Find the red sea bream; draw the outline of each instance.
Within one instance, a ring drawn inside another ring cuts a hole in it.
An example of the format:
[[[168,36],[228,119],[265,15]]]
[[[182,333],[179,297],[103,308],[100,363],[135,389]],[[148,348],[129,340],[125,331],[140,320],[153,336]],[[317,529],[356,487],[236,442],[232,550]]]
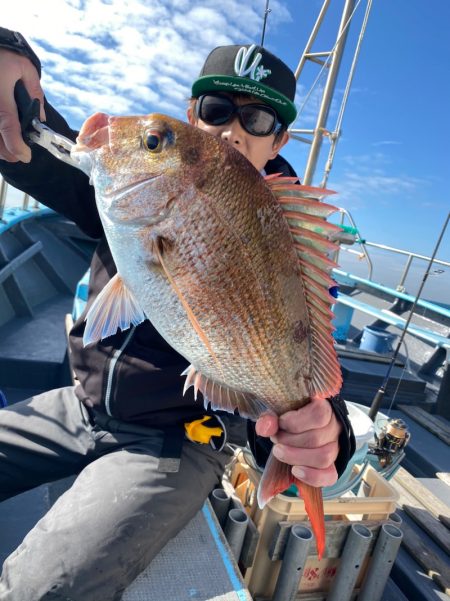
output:
[[[333,283],[328,273],[334,265],[326,256],[336,248],[327,237],[338,228],[324,220],[336,209],[318,200],[328,192],[299,185],[293,179],[274,177],[264,178],[240,153],[221,140],[190,125],[159,114],[140,117],[111,117],[98,113],[85,122],[74,151],[94,185],[99,212],[118,272],[94,302],[87,317],[85,343],[90,343],[148,318],[164,338],[191,363],[186,373],[185,387],[193,385],[214,408],[235,412],[254,420],[267,411],[279,415],[302,406],[314,399],[324,399],[340,392],[341,371],[333,344],[329,288]],[[320,556],[324,547],[324,518],[321,491],[294,479],[290,466],[279,461],[271,454],[259,486],[258,499],[261,506],[292,483],[298,485],[314,530]]]

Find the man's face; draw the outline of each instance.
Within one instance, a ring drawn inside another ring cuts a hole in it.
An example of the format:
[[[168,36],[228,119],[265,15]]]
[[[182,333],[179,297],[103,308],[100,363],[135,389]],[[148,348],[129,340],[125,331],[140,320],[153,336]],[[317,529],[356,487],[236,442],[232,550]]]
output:
[[[275,141],[275,133],[268,136],[255,136],[247,132],[242,126],[237,115],[233,115],[230,121],[224,124],[215,126],[207,124],[195,115],[191,105],[187,114],[189,122],[201,129],[221,138],[239,151],[259,170],[263,169],[268,160],[275,158],[281,149],[290,138],[286,132]],[[255,99],[248,97],[229,95],[228,95],[236,105],[255,104]],[[258,99],[258,103],[263,104]]]

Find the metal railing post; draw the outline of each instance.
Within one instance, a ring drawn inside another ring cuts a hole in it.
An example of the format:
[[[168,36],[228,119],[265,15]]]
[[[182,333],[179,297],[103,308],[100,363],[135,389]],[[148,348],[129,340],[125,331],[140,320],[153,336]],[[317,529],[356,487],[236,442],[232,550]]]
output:
[[[404,292],[405,288],[404,284],[414,257],[411,255],[409,255],[404,270],[402,274],[399,282],[397,285],[396,289],[400,292]]]
[[[6,181],[2,178],[1,177],[0,186],[0,221],[4,220],[3,219],[3,215],[6,202],[6,198],[7,188],[8,185]]]

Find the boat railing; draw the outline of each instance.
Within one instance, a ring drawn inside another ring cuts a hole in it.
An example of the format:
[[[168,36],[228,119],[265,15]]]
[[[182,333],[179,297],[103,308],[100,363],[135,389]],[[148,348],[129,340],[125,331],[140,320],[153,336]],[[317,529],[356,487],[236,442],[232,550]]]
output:
[[[396,286],[396,290],[400,292],[405,292],[405,283],[412,264],[414,259],[420,260],[429,263],[432,257],[390,246],[366,241],[363,242],[365,243],[360,245],[364,248],[362,252],[354,249],[341,247],[341,249],[350,254],[356,255],[359,258],[366,258],[370,260],[367,253],[367,247],[390,252],[397,255],[406,257],[406,259],[401,276]],[[450,269],[450,262],[434,258],[433,263]],[[372,269],[370,269],[368,273],[367,280],[372,280]],[[364,253],[365,257],[361,257]]]
[[[367,264],[368,268],[368,272],[367,279],[371,280],[373,273],[373,264],[366,247],[366,242],[360,235],[355,221],[351,214],[347,209],[340,207],[339,210],[340,217],[340,221],[339,225],[342,227],[345,227],[345,219],[349,222],[352,229],[353,234],[356,238],[356,241],[362,250],[362,253],[354,251],[360,259],[363,258]],[[337,263],[340,250],[349,250],[346,246],[340,245],[334,258]]]
[[[404,285],[414,259],[418,259],[430,263],[431,257],[417,253],[396,248],[381,244],[366,242],[365,244],[368,246],[398,254],[406,257],[406,260],[402,274],[396,288],[401,292],[405,292],[405,287]],[[433,263],[436,264],[441,265],[450,269],[450,262],[434,258]]]
[[[428,264],[431,260],[431,257],[417,253],[386,245],[368,241],[362,238],[359,232],[355,221],[349,211],[339,207],[340,219],[340,227],[345,226],[346,219],[356,234],[356,243],[360,246],[358,250],[347,246],[341,245],[338,252],[335,257],[336,262],[338,262],[338,256],[339,252],[343,251],[355,256],[360,260],[364,260],[367,264],[367,274],[366,279],[372,282],[373,272],[373,263],[369,254],[368,248],[377,250],[386,251],[400,257],[405,257],[405,261],[401,275],[399,280],[395,287],[397,291],[402,293],[406,292],[405,283],[414,260],[424,261]],[[450,268],[450,262],[435,258],[432,263],[446,268]]]
[[[356,234],[356,242],[359,247],[359,251],[341,244],[335,258],[338,263],[338,254],[342,251],[355,255],[360,259],[364,259],[367,265],[368,270],[367,275],[367,280],[372,281],[373,271],[373,263],[369,254],[368,248],[376,249],[390,252],[407,258],[399,281],[396,286],[396,290],[400,292],[405,292],[405,283],[412,264],[414,259],[429,262],[431,257],[424,255],[381,244],[370,242],[363,239],[359,234],[356,222],[351,214],[347,209],[339,208],[340,218],[340,225],[344,227],[346,219]],[[15,189],[7,183],[4,179],[0,177],[0,223],[4,222],[4,215],[9,187]],[[14,207],[26,211],[30,209],[30,197],[27,193],[22,193],[22,199]],[[450,268],[450,262],[438,259],[434,259],[434,263],[442,266],[446,268]],[[39,209],[41,205],[39,202],[33,199],[33,203],[31,209]]]
[[[27,211],[30,210],[30,200],[32,200],[32,204],[31,209],[33,210],[41,208],[41,204],[37,201],[31,198],[27,193],[19,191],[15,188],[11,186],[0,176],[0,224],[7,222],[4,218],[6,206],[7,205],[8,193],[9,190],[16,190],[19,194],[19,201],[14,203],[14,209],[19,209],[23,211]]]

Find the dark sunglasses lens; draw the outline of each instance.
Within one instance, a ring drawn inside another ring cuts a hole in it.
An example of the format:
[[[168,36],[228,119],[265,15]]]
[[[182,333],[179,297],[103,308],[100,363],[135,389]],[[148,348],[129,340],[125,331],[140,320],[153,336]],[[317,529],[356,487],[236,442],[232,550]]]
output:
[[[262,136],[271,134],[275,130],[276,120],[275,114],[271,110],[250,105],[245,105],[241,107],[240,114],[242,122],[246,130],[250,133],[257,136]]]
[[[223,97],[205,96],[200,99],[199,118],[203,121],[211,125],[220,125],[226,123],[230,118],[234,110],[234,105],[231,101]]]

